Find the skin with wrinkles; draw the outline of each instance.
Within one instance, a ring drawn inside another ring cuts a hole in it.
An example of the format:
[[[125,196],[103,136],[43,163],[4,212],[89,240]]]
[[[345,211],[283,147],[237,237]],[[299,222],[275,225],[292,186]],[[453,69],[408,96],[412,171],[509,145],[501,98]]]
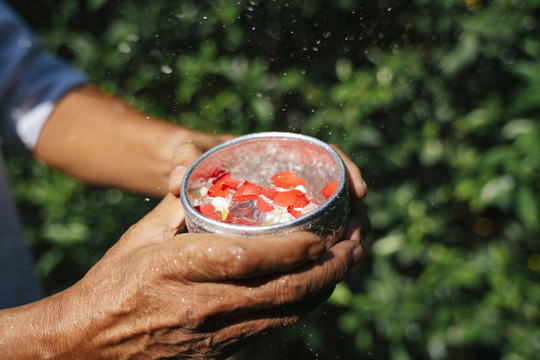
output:
[[[343,241],[327,251],[318,237],[310,233],[296,233],[281,237],[267,237],[254,239],[232,238],[206,234],[176,234],[183,225],[183,214],[174,195],[169,195],[152,212],[128,230],[125,234],[88,273],[81,281],[65,291],[47,299],[42,305],[58,307],[57,316],[41,323],[53,329],[40,340],[52,359],[155,359],[175,357],[185,359],[222,359],[232,353],[244,340],[296,322],[328,296],[324,291],[332,288],[360,258],[352,251],[359,246],[355,240]]]
[[[229,135],[217,137],[154,121],[91,88],[74,90],[63,99],[48,121],[39,140],[35,154],[47,164],[93,184],[109,185],[155,195],[167,194],[157,207],[130,228],[104,256],[80,281],[62,292],[30,304],[0,311],[0,360],[37,359],[224,359],[250,339],[296,322],[323,302],[331,293],[333,288],[362,257],[361,234],[368,226],[362,213],[353,214],[345,239],[327,250],[315,234],[300,232],[280,237],[242,238],[205,234],[181,233],[184,227],[184,215],[178,196],[182,177],[188,165],[210,147],[227,139]],[[367,192],[359,170],[339,149],[347,167],[351,185],[350,192],[353,200],[360,200]]]

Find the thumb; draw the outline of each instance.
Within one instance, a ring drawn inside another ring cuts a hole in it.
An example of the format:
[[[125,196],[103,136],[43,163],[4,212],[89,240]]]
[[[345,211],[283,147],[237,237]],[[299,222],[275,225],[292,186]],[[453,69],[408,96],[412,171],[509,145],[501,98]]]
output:
[[[169,192],[177,196],[179,195],[181,183],[188,166],[198,158],[203,152],[193,143],[183,143],[177,147],[173,155],[172,166],[173,169],[170,176],[169,181]]]
[[[129,243],[130,247],[136,247],[165,241],[173,237],[183,230],[185,223],[185,215],[179,199],[175,196],[169,193],[162,200],[157,206],[129,229],[122,238],[122,241]]]
[[[188,166],[202,154],[199,149],[194,143],[181,143],[175,150],[172,160],[173,169],[170,176],[169,183],[169,187],[170,191],[155,208],[132,227],[133,237],[129,240],[131,244],[141,241],[145,243],[152,242],[162,242],[172,237],[182,231],[185,225],[185,214],[178,196],[180,192],[181,182]]]

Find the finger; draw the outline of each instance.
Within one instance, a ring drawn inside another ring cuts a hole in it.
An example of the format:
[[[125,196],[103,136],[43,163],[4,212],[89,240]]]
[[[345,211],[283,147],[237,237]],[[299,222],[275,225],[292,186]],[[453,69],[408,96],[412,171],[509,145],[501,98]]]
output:
[[[266,310],[255,311],[230,316],[233,314],[226,314],[226,317],[218,316],[208,319],[196,330],[213,333],[213,339],[219,343],[227,343],[231,340],[244,339],[240,342],[235,342],[229,349],[229,353],[233,353],[237,349],[243,346],[248,341],[260,336],[267,335],[272,332],[281,328],[293,325],[310,313],[316,309],[328,299],[332,293],[332,288],[307,300],[298,303]]]
[[[362,231],[360,219],[359,218],[353,215],[350,220],[346,230],[344,238],[350,240],[360,243],[361,239],[362,239],[361,234],[361,229]]]
[[[199,317],[205,319],[222,316],[232,313],[247,313],[259,310],[270,310],[304,301],[333,288],[362,257],[362,250],[355,241],[346,240],[337,244],[324,254],[316,261],[307,263],[287,273],[273,274],[262,277],[240,281],[216,284],[202,284],[199,292],[206,294],[215,292],[216,296],[211,297],[220,300],[206,302],[198,307]],[[221,290],[217,290],[215,286],[222,286]]]
[[[238,282],[234,292],[234,301],[230,301],[229,308],[224,304],[214,311],[246,311],[254,308],[267,309],[295,303],[312,297],[334,286],[342,280],[350,269],[360,261],[363,254],[362,249],[357,242],[350,240],[343,240],[324,253],[315,261],[307,263],[287,273],[274,274],[248,282]]]
[[[362,176],[360,169],[356,165],[338,146],[334,144],[330,144],[338,153],[344,162],[348,173],[350,188],[349,188],[351,195],[352,199],[362,199],[366,195],[367,191],[367,186]]]
[[[180,192],[180,188],[183,177],[186,171],[190,164],[194,162],[202,153],[195,143],[183,143],[177,147],[173,155],[172,164],[173,169],[170,176],[169,181],[169,192],[177,196],[178,196]]]
[[[325,247],[319,236],[308,232],[297,232],[277,237],[272,236],[252,238],[230,237],[212,234],[182,234],[167,242],[170,253],[177,254],[178,258],[176,262],[180,276],[195,282],[224,281],[251,278],[274,272],[281,272],[289,270],[301,264],[319,257],[324,251]]]
[[[173,237],[183,230],[185,223],[185,215],[179,199],[171,194],[167,194],[161,202],[150,212],[146,215],[137,223],[130,228],[122,238],[123,241],[129,241],[131,245],[140,244],[160,243]]]
[[[268,334],[277,329],[292,325],[317,308],[331,295],[331,290],[304,302],[285,307],[239,314],[230,313],[204,318],[187,325],[184,321],[180,324],[173,318],[169,317],[170,327],[174,329],[162,335],[160,345],[152,345],[155,352],[173,357],[178,354],[177,345],[183,343],[186,337],[186,332],[198,334],[201,342],[211,341],[212,346],[201,348],[204,352],[200,352],[197,348],[193,348],[194,354],[201,358],[210,359],[222,359],[227,358],[249,342],[257,337]]]
[[[344,238],[355,241],[361,243],[367,236],[371,230],[371,225],[369,219],[367,215],[367,208],[362,202],[358,201],[352,201],[352,211],[351,218],[347,227]]]
[[[192,139],[192,142],[198,146],[201,150],[206,151],[228,140],[232,140],[235,136],[231,134],[209,135],[201,132],[200,136],[197,136]]]
[[[253,297],[260,300],[265,299],[272,299],[269,305],[288,304],[296,302],[300,299],[306,299],[331,287],[342,281],[348,271],[360,261],[363,254],[362,249],[357,242],[350,240],[343,240],[335,245],[330,249],[319,257],[316,261],[307,263],[291,272],[272,279],[259,288],[253,293]]]

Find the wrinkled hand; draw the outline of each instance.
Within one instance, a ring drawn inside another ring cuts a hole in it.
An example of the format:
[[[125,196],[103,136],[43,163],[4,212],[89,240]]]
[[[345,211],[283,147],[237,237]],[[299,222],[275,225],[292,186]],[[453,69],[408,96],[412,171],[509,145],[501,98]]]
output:
[[[80,282],[59,295],[62,317],[60,325],[66,337],[57,341],[63,345],[55,351],[70,359],[170,358],[175,357],[187,359],[221,359],[231,354],[247,339],[293,323],[316,307],[330,295],[333,288],[360,259],[362,251],[359,245],[361,225],[351,223],[347,238],[326,251],[320,239],[315,234],[300,232],[280,237],[263,237],[252,239],[205,234],[178,234],[184,227],[184,215],[177,197],[170,193],[155,209],[128,230]],[[176,175],[181,175],[192,156],[198,156],[197,147],[186,144],[181,147],[192,147],[193,153],[180,148],[175,157]],[[359,174],[349,164],[349,171],[355,185]],[[366,192],[360,187],[358,192],[352,191],[353,196],[362,196]],[[171,189],[179,182],[172,180]]]
[[[233,238],[204,234],[183,234],[174,236],[180,227],[182,215],[176,197],[169,195],[158,207],[130,229],[94,268],[77,284],[66,292],[63,311],[66,317],[66,327],[76,323],[76,328],[84,330],[77,339],[65,341],[71,346],[66,353],[70,358],[89,358],[110,359],[135,357],[164,358],[179,356],[183,358],[202,359],[223,358],[233,352],[242,340],[295,322],[322,300],[312,298],[341,280],[346,273],[360,258],[356,241],[343,242],[326,252],[319,238],[311,233],[297,233],[282,237],[268,237],[253,239]]]

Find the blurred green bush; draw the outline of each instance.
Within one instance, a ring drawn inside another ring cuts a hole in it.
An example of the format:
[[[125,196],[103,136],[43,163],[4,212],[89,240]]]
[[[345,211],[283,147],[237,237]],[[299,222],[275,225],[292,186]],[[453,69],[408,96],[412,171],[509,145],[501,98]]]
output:
[[[123,0],[45,0],[38,3],[20,0],[11,2],[42,36],[49,49],[70,59],[104,89],[123,97],[149,114],[205,131],[243,133],[271,130],[301,132],[341,146],[361,168],[370,189],[366,202],[374,230],[366,243],[367,258],[336,290],[327,304],[305,321],[245,350],[245,358],[272,359],[496,359],[515,360],[536,358],[540,352],[540,228],[539,217],[540,121],[540,2],[536,0],[448,0],[318,1],[240,0],[139,2]],[[38,268],[50,293],[76,282],[128,226],[156,203],[122,191],[90,188],[13,154],[7,161],[27,233],[38,260]]]

